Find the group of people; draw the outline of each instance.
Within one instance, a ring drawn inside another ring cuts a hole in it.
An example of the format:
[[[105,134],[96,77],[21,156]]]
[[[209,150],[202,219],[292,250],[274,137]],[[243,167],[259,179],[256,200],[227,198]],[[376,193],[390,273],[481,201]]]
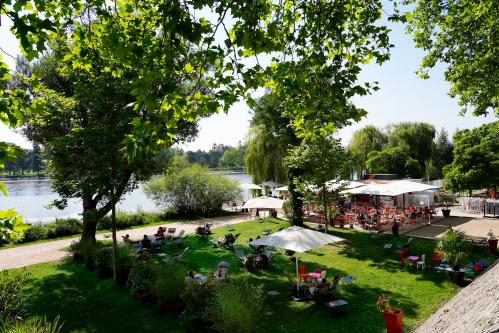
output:
[[[213,275],[216,280],[222,280],[226,279],[226,273],[223,266],[221,265],[219,265],[217,269]],[[185,283],[187,284],[194,281],[197,281],[195,275],[194,271],[189,271],[188,275],[185,279]]]
[[[139,241],[132,241],[130,238],[129,234],[126,234],[126,236],[122,238],[125,242],[131,245],[131,248],[135,250],[148,249],[152,248],[152,243],[158,249],[161,245],[161,241],[165,239],[163,227],[159,227],[158,231],[157,232],[152,239],[152,240],[146,235],[148,234],[144,234],[142,239]]]

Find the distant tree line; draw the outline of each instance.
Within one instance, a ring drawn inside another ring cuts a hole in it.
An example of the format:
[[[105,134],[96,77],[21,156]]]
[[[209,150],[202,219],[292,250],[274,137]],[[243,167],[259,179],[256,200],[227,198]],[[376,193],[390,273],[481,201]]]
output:
[[[18,156],[17,162],[6,161],[5,165],[3,170],[0,170],[9,175],[17,175],[19,174],[24,175],[25,172],[35,172],[38,174],[44,171],[43,154],[40,145],[35,143],[33,145],[33,149],[26,149],[24,154]]]
[[[207,152],[203,150],[191,151],[186,152],[182,149],[176,149],[176,153],[180,155],[187,155],[188,162],[192,164],[196,163],[204,167],[213,168],[245,168],[245,156],[246,146],[240,141],[237,146],[234,147],[229,145],[219,144],[213,144],[211,149]]]

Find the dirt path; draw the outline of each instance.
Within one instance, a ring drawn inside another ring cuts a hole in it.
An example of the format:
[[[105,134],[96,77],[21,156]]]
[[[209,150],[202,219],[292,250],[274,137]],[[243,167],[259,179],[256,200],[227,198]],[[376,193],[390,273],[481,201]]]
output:
[[[79,237],[74,238],[49,242],[1,250],[0,251],[0,270],[7,269],[18,268],[44,262],[59,260],[69,257],[70,253],[59,250],[70,245],[75,240],[79,239]],[[177,228],[177,233],[184,229],[186,233],[191,233],[195,232],[196,228],[205,224],[205,222],[213,222],[212,228],[223,227],[227,224],[234,224],[244,222],[250,220],[250,215],[234,215],[222,217],[210,218],[205,218],[198,220],[166,224],[165,226],[169,228]],[[149,235],[155,234],[159,226],[153,226],[136,229],[117,231],[117,237],[120,241],[124,235],[129,234],[131,239],[140,240],[144,234]],[[103,234],[99,234],[95,237],[100,240],[105,239]]]

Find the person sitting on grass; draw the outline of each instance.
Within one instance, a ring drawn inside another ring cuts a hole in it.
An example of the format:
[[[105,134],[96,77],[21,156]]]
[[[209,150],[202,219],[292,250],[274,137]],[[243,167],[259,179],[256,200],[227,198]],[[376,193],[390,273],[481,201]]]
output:
[[[207,221],[205,224],[205,234],[211,234],[210,227],[210,226]]]
[[[225,270],[224,270],[222,265],[221,264],[218,268],[218,269],[215,274],[215,279],[220,280],[218,279],[222,280],[226,278],[226,275]]]
[[[190,271],[188,274],[188,275],[185,279],[185,283],[187,284],[193,281],[196,281],[194,275],[194,271]]]
[[[266,266],[267,266],[269,259],[267,255],[261,251],[258,252],[258,257],[256,261],[262,268]]]

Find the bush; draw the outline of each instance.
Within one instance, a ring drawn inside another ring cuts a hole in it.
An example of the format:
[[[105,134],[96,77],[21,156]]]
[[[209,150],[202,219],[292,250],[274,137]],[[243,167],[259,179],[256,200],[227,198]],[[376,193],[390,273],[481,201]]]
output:
[[[82,233],[83,227],[83,222],[78,219],[74,218],[60,219],[56,218],[56,221],[52,224],[50,226],[49,231],[48,238],[54,238],[74,235]],[[53,230],[53,236],[51,236],[51,230]]]
[[[221,288],[219,292],[215,294],[215,302],[208,308],[209,318],[215,319],[214,329],[223,332],[232,332],[236,333],[243,332],[257,332],[261,319],[261,314],[263,310],[264,298],[263,285],[255,286],[251,284],[246,279],[241,281],[231,281]]]
[[[22,241],[25,242],[32,242],[37,241],[43,239],[47,239],[47,230],[46,226],[40,223],[38,223],[34,224],[25,230],[24,233]]]
[[[92,259],[93,261],[93,266],[99,269],[99,277],[103,279],[112,278],[113,276],[113,248],[104,248],[95,252],[95,254]]]
[[[208,278],[209,283],[202,285],[198,283],[190,283],[186,285],[182,297],[186,304],[186,307],[183,315],[196,319],[212,320],[209,310],[215,303],[215,298],[225,284],[225,281],[219,280],[215,280],[211,274]]]
[[[155,290],[158,300],[162,303],[173,303],[181,300],[186,286],[185,279],[187,275],[187,269],[183,264],[173,261],[169,261],[156,267],[156,276],[157,274]]]
[[[14,272],[4,270],[0,272],[0,323],[8,325],[22,319],[27,313],[27,309],[29,305],[27,302],[28,295],[22,294],[21,292],[24,283],[27,279],[30,273],[25,270]]]
[[[157,272],[154,266],[147,260],[137,260],[133,266],[130,272],[127,283],[131,288],[133,292],[146,293],[150,293],[153,291],[156,281]]]
[[[188,167],[176,169],[166,176],[155,178],[144,186],[144,192],[148,198],[154,201],[157,206],[164,207],[171,207],[177,214],[194,215],[202,215],[211,213],[219,210],[219,206],[224,203],[240,199],[242,196],[242,192],[237,181],[220,174],[207,173],[207,169],[195,164]]]

